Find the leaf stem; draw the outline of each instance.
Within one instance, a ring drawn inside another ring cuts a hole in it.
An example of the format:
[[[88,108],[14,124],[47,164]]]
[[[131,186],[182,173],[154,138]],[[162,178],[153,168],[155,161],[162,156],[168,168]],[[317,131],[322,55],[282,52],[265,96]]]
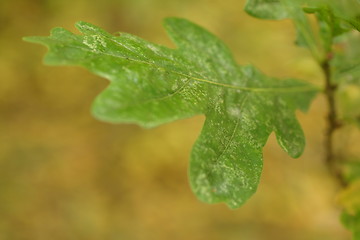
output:
[[[329,53],[327,58],[323,62],[321,65],[324,74],[325,80],[325,96],[327,101],[328,107],[327,122],[327,126],[325,136],[325,162],[330,172],[338,181],[341,186],[344,187],[347,185],[342,172],[339,165],[339,158],[335,156],[334,149],[334,144],[333,140],[335,131],[342,125],[339,123],[336,108],[336,103],[335,96],[337,88],[337,84],[332,83],[331,78],[332,80],[331,66],[330,68],[331,53]]]
[[[310,27],[310,24],[304,13],[296,18],[293,19],[294,24],[296,28],[303,36],[309,50],[312,55],[317,62],[320,63],[324,57],[322,54],[322,52],[319,48],[318,44],[317,44],[313,33]]]

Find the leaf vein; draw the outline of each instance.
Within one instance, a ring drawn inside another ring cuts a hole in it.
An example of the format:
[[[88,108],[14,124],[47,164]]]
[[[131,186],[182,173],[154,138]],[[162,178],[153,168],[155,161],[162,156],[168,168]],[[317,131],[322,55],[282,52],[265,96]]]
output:
[[[111,57],[125,59],[128,61],[137,62],[143,64],[145,64],[157,69],[163,69],[171,73],[188,78],[192,79],[195,81],[201,82],[213,85],[215,86],[248,92],[306,92],[320,90],[316,87],[312,86],[303,86],[287,88],[285,87],[264,88],[252,87],[246,87],[235,85],[217,82],[214,80],[196,77],[191,75],[172,70],[165,69],[164,67],[156,64],[145,61],[140,60],[122,56],[105,52],[99,51],[77,46],[71,46],[74,48],[81,49],[81,50],[93,53],[106,55]],[[117,43],[117,42],[110,39],[112,42]],[[134,52],[133,51],[126,48],[130,51]]]

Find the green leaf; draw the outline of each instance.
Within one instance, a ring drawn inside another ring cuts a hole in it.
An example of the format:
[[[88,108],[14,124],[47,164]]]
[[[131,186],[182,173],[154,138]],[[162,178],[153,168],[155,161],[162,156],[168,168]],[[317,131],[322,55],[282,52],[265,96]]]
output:
[[[351,32],[339,37],[338,41],[337,46],[334,50],[334,57],[331,64],[333,69],[334,78],[338,84],[346,85],[351,84],[356,85],[360,88],[360,33],[356,32]]]
[[[334,83],[338,85],[337,97],[339,110],[340,118],[348,123],[353,124],[360,127],[360,57],[360,32],[350,32],[341,36],[336,40],[340,41],[335,45],[333,58],[331,63]]]
[[[177,49],[171,49],[151,43],[129,34],[114,36],[91,24],[83,22],[75,24],[83,35],[76,35],[62,28],[55,28],[49,37],[29,37],[25,40],[48,46],[49,51],[45,58],[45,63],[59,65],[77,65],[85,67],[94,73],[110,80],[110,85],[96,100],[93,107],[93,112],[96,117],[106,121],[118,123],[135,123],[145,127],[151,127],[200,114],[205,114],[206,120],[200,136],[192,150],[189,174],[192,188],[199,199],[207,203],[225,202],[232,208],[240,207],[256,190],[262,170],[262,149],[273,130],[281,147],[293,157],[301,156],[304,146],[304,135],[295,116],[296,108],[305,111],[318,89],[308,84],[294,79],[280,80],[267,77],[251,66],[241,66],[237,65],[228,49],[219,39],[200,27],[186,20],[174,18],[170,18],[165,21],[165,27],[170,37],[176,45]]]
[[[332,52],[332,46],[334,38],[349,31],[353,29],[360,31],[360,23],[357,18],[358,17],[351,18],[350,10],[343,9],[343,11],[339,11],[338,9],[341,9],[341,5],[337,1],[338,5],[331,4],[331,2],[327,4],[323,3],[317,7],[307,8],[303,10],[309,13],[314,13],[318,19],[320,31],[320,36],[323,42],[324,47],[326,52]],[[360,14],[360,4],[355,4],[358,6],[353,6],[353,9],[359,9],[358,14]],[[352,1],[345,2],[343,3],[348,3]]]
[[[359,109],[360,103],[360,86],[352,85],[354,84],[350,84],[348,85],[340,87],[342,88],[338,91],[337,95],[339,110],[339,117],[345,122],[349,124],[353,124],[358,127],[360,128],[360,107]]]
[[[296,43],[301,46],[308,47],[316,59],[321,62],[326,57],[326,53],[330,52],[335,37],[352,29],[360,31],[360,3],[355,0],[348,0],[344,1],[334,0],[248,0],[245,6],[245,11],[258,18],[278,20],[288,18],[293,20],[297,33],[297,38]],[[308,20],[304,13],[308,13],[315,14],[319,22],[320,36],[323,43],[322,47],[320,48],[317,42],[316,37],[311,28]]]
[[[353,239],[360,239],[360,163],[359,159],[348,159],[344,162],[343,166],[343,175],[347,183],[346,187],[343,189],[337,197],[337,201],[339,205],[343,208],[343,211],[340,219],[344,226],[350,230],[353,235]]]
[[[352,239],[355,240],[360,240],[360,211],[356,213],[352,214],[348,213],[345,211],[343,211],[340,219],[344,226],[349,229],[352,233],[353,234]]]
[[[335,17],[345,21],[351,24],[353,28],[359,30],[359,24],[360,2],[356,0],[347,0],[343,1],[335,0],[247,0],[245,7],[245,11],[249,14],[255,17],[263,19],[281,20],[287,18],[295,18],[294,13],[300,11],[304,11],[307,13],[314,13],[325,10],[330,14],[334,14]]]
[[[280,19],[291,18],[291,13],[284,2],[285,1],[279,0],[247,0],[245,7],[245,11],[249,14],[255,17],[263,19],[280,20]]]
[[[245,7],[245,11],[249,14],[255,17],[263,19],[279,20],[288,18],[293,20],[297,34],[296,44],[305,47],[309,48],[315,59],[319,61],[323,58],[321,51],[317,43],[313,32],[311,28],[308,20],[302,8],[303,3],[299,0],[247,0]]]
[[[354,182],[359,179],[360,179],[360,159],[349,159],[343,164],[342,169],[344,177],[345,180],[349,183]]]
[[[360,185],[359,174],[356,179],[352,179],[348,186],[339,194],[338,199],[339,204],[343,207],[343,211],[340,219],[344,226],[351,231],[353,235],[353,239],[356,240],[360,239],[360,191]]]

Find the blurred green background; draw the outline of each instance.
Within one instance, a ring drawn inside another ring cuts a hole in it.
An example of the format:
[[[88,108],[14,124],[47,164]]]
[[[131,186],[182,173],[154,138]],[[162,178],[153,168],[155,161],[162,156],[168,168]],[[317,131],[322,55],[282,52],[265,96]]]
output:
[[[298,113],[307,137],[307,146],[302,158],[292,160],[281,150],[272,135],[264,151],[264,170],[258,192],[239,210],[229,210],[224,204],[210,205],[199,202],[190,190],[187,177],[188,159],[192,145],[200,132],[204,118],[200,116],[147,130],[134,125],[115,125],[99,122],[92,117],[89,110],[94,97],[108,85],[106,80],[92,75],[82,68],[43,66],[42,61],[46,48],[21,41],[22,36],[47,35],[52,27],[61,26],[76,32],[73,24],[81,19],[102,27],[110,32],[128,32],[157,43],[173,46],[165,35],[161,22],[164,17],[175,16],[187,18],[205,27],[225,41],[232,50],[240,64],[253,63],[266,73],[278,77],[299,77],[321,85],[321,73],[306,50],[295,47],[293,43],[295,36],[291,21],[264,21],[252,18],[242,11],[244,1],[238,0],[62,0],[0,0],[0,235],[0,240],[159,240],[164,239],[183,240],[312,240],[325,239],[329,240],[350,239],[350,235],[338,222],[339,211],[336,207],[336,186],[322,163],[323,150],[322,146],[326,105],[321,95],[316,99],[308,114]],[[346,136],[351,143],[351,131],[347,129]]]

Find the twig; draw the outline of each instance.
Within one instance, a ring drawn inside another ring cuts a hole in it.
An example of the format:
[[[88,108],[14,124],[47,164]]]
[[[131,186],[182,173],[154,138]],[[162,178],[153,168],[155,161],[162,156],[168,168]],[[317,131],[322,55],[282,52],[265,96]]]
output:
[[[337,88],[336,84],[332,83],[331,78],[331,73],[330,62],[331,58],[329,57],[323,62],[321,66],[325,77],[325,94],[328,105],[327,126],[325,136],[325,161],[331,174],[335,176],[339,183],[343,187],[347,185],[342,172],[339,165],[339,160],[336,156],[334,152],[334,147],[333,140],[335,131],[341,126],[337,118],[336,106],[335,101],[335,95]]]

